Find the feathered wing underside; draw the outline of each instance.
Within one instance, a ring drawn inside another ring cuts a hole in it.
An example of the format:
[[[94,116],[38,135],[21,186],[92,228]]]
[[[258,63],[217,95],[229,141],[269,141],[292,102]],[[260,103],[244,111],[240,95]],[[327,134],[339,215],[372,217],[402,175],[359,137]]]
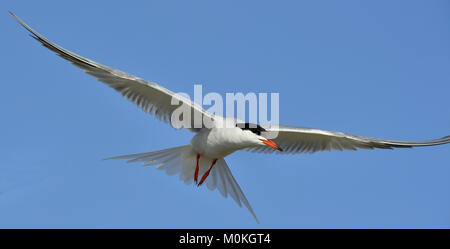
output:
[[[196,165],[196,153],[194,153],[189,145],[187,145],[158,151],[126,155],[108,158],[109,159],[130,159],[126,162],[141,162],[143,166],[155,165],[159,170],[163,170],[169,175],[174,175],[179,174],[180,179],[187,184],[192,184]],[[251,206],[242,190],[232,174],[225,160],[223,158],[217,160],[209,175],[206,179],[203,185],[206,185],[208,189],[213,190],[217,189],[225,198],[229,196],[240,206],[244,205],[250,212],[257,222],[259,222]],[[200,157],[199,164],[199,176],[202,176],[209,168],[213,160],[205,157]]]
[[[206,116],[212,119],[212,115],[207,112],[200,106],[192,101],[169,90],[155,83],[147,81],[135,76],[106,66],[99,63],[83,57],[65,49],[53,43],[35,31],[16,16],[10,12],[13,17],[32,34],[31,36],[47,48],[55,52],[60,56],[99,80],[117,91],[130,101],[134,103],[143,110],[148,113],[154,115],[159,119],[172,125],[174,125],[170,122],[171,116],[175,109],[182,105],[190,109],[191,117],[190,127],[185,127],[192,131],[198,131],[202,126],[201,122],[195,125],[193,121],[197,120],[202,121],[201,117]],[[176,101],[174,105],[171,104],[172,99]]]
[[[439,139],[417,142],[386,140],[354,135],[341,132],[335,132],[323,130],[298,127],[282,126],[278,126],[278,128],[266,129],[267,131],[262,133],[262,136],[272,138],[283,151],[277,151],[267,146],[259,146],[246,149],[253,152],[260,152],[269,153],[273,152],[280,153],[312,153],[320,151],[369,149],[379,148],[383,149],[402,148],[407,148],[421,146],[429,146],[450,143],[450,135]]]

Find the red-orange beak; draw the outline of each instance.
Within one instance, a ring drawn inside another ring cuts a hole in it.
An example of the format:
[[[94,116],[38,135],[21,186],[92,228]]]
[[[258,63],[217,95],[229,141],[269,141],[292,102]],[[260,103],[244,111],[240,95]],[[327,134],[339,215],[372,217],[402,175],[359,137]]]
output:
[[[261,140],[264,144],[273,148],[280,151],[284,151],[282,149],[278,147],[278,145],[273,141],[268,139],[266,140],[260,139],[260,142]]]

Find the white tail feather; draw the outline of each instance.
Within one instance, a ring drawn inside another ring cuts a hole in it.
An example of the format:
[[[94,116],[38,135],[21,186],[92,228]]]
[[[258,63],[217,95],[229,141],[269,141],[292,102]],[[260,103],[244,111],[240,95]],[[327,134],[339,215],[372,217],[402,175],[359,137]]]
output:
[[[142,166],[156,165],[158,170],[163,170],[169,175],[174,175],[179,174],[182,181],[186,184],[192,184],[194,179],[194,175],[196,164],[196,154],[190,145],[187,145],[151,152],[126,155],[108,158],[105,160],[114,159],[131,159],[126,162],[143,162]],[[253,210],[240,187],[231,172],[227,164],[223,158],[219,158],[205,181],[204,185],[206,185],[208,189],[213,190],[218,189],[221,194],[226,198],[229,195],[240,206],[244,204],[259,224],[259,222]],[[208,170],[211,164],[214,159],[201,156],[199,162],[199,179]]]

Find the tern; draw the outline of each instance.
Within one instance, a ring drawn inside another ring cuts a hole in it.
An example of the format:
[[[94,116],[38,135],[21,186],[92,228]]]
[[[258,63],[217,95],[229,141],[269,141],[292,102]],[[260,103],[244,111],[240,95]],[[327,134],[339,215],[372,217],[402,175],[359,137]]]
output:
[[[379,148],[383,149],[406,148],[421,146],[429,146],[450,143],[450,135],[439,139],[418,142],[386,140],[324,130],[280,125],[268,127],[247,123],[231,117],[223,117],[209,113],[197,104],[157,84],[109,67],[71,52],[49,41],[31,28],[11,12],[11,16],[30,32],[32,37],[49,49],[115,90],[146,112],[170,124],[170,117],[179,105],[170,104],[172,99],[176,99],[181,104],[188,106],[193,116],[205,117],[212,121],[212,125],[208,126],[203,124],[197,129],[194,123],[187,129],[195,133],[190,144],[157,151],[112,157],[106,159],[129,159],[128,162],[141,162],[144,166],[155,165],[169,175],[179,175],[181,180],[187,184],[206,185],[208,189],[213,190],[217,189],[225,197],[230,196],[240,206],[244,204],[258,223],[256,215],[240,187],[233,176],[224,158],[237,150],[245,150],[257,152],[285,154],[290,153],[311,153],[320,151],[370,149]],[[278,135],[274,138],[270,137],[274,134]]]

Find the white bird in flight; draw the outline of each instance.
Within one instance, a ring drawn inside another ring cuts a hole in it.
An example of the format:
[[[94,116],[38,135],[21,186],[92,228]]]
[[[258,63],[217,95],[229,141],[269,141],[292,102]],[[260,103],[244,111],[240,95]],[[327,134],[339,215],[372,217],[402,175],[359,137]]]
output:
[[[429,146],[450,143],[450,135],[440,139],[418,142],[386,140],[316,129],[278,125],[271,128],[242,122],[234,118],[227,118],[211,114],[195,103],[157,84],[106,66],[71,52],[51,42],[32,29],[11,12],[10,13],[15,19],[32,34],[33,38],[52,51],[120,93],[146,112],[154,115],[159,119],[169,123],[172,112],[182,104],[189,106],[192,116],[198,115],[209,118],[212,122],[212,126],[202,126],[198,128],[188,128],[195,133],[190,144],[158,151],[126,155],[108,158],[109,159],[131,159],[127,162],[142,162],[144,166],[154,165],[163,170],[169,175],[179,174],[181,180],[188,184],[194,183],[198,186],[204,184],[211,190],[218,189],[224,197],[231,196],[239,206],[245,205],[258,223],[256,215],[240,187],[233,176],[224,158],[237,150],[245,150],[257,152],[285,154],[290,153],[312,153],[317,151],[371,149],[375,148],[390,149],[394,147],[405,148],[420,146]],[[180,104],[175,106],[170,103],[173,98],[177,99]],[[278,134],[275,138],[269,139],[274,132]],[[191,127],[197,127],[192,123]]]

